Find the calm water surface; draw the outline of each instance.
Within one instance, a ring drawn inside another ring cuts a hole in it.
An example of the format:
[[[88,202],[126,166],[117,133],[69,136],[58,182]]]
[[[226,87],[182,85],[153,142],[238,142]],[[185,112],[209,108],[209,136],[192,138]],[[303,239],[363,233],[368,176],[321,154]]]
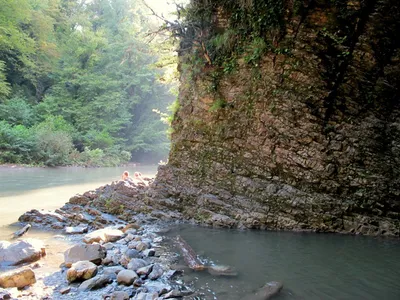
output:
[[[328,300],[332,299],[343,300],[359,299],[400,300],[400,241],[395,239],[384,239],[358,236],[281,232],[228,230],[180,226],[167,234],[172,238],[180,234],[204,261],[220,265],[227,265],[235,267],[238,272],[238,277],[214,277],[205,272],[193,272],[185,275],[187,280],[193,282],[196,288],[200,288],[205,295],[205,299],[240,300],[249,295],[269,281],[281,281],[285,284],[282,292],[276,299]]]
[[[115,180],[119,180],[123,171],[127,170],[133,174],[136,171],[140,171],[143,176],[153,177],[156,173],[157,169],[156,165],[152,166],[121,167],[109,168],[10,168],[0,167],[0,240],[5,238],[16,229],[6,226],[17,221],[19,216],[25,212],[32,209],[55,209],[64,205],[73,195],[97,188],[103,185],[108,184]]]

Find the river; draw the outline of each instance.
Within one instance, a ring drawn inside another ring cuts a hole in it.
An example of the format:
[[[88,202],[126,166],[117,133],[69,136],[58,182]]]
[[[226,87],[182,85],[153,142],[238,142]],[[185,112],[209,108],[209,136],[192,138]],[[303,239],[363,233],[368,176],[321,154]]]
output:
[[[284,289],[276,299],[285,300],[289,299],[326,300],[334,299],[341,300],[363,299],[400,300],[400,241],[396,239],[330,234],[296,233],[289,232],[228,230],[205,228],[186,225],[171,228],[167,235],[171,240],[178,234],[182,236],[205,262],[233,266],[238,272],[238,277],[214,277],[205,272],[186,273],[184,279],[205,295],[201,299],[239,300],[252,293],[266,282],[275,280],[284,282]],[[15,222],[21,214],[30,209],[51,209],[60,207],[74,194],[81,193],[119,179],[125,168],[131,172],[139,171],[145,176],[154,176],[157,166],[139,166],[134,167],[88,169],[78,168],[0,168],[0,239],[7,239],[16,228],[7,226]],[[62,261],[62,253],[67,246],[62,243],[54,243],[54,233],[35,231],[28,233],[29,237],[37,237],[45,239],[50,248],[49,266],[53,268]]]

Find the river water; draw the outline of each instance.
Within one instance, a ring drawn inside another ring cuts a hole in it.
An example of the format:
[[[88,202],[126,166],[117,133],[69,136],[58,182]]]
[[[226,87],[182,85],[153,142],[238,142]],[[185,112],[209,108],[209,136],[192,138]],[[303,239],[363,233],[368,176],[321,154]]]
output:
[[[285,284],[282,293],[275,299],[328,300],[332,299],[343,300],[361,299],[400,300],[400,240],[394,239],[324,234],[258,231],[223,230],[182,225],[173,228],[166,234],[172,241],[179,233],[206,264],[230,265],[238,271],[238,277],[216,277],[204,272],[186,272],[184,279],[203,293],[202,299],[238,300],[252,293],[269,281],[281,281]],[[157,166],[138,166],[134,167],[89,169],[77,168],[0,168],[0,239],[8,239],[11,233],[18,228],[7,226],[15,222],[21,214],[30,209],[52,209],[60,207],[72,196],[117,180],[125,169],[131,172],[139,171],[145,176],[154,176]],[[29,232],[28,236],[42,238],[49,247],[47,263],[51,272],[62,260],[62,253],[67,247],[66,243],[54,238],[55,233],[34,230]]]

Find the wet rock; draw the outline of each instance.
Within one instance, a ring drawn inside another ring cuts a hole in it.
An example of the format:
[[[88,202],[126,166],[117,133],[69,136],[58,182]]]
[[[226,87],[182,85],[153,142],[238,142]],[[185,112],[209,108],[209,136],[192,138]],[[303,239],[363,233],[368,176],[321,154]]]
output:
[[[60,294],[65,295],[63,294],[67,294],[71,291],[71,287],[66,287],[59,290]]]
[[[77,194],[69,199],[69,203],[83,206],[87,205],[91,200],[90,198],[83,195]]]
[[[146,257],[153,257],[155,254],[155,250],[153,249],[147,249],[143,251],[143,256]]]
[[[112,251],[107,251],[107,255],[106,256],[103,260],[102,263],[103,265],[107,265],[112,264],[117,265],[118,263],[121,259],[121,254],[119,250],[110,250]]]
[[[90,244],[95,242],[99,243],[100,242],[106,243],[110,242],[114,242],[120,239],[121,239],[124,234],[122,231],[116,229],[108,228],[103,228],[105,229],[100,229],[92,232],[86,235],[85,236],[83,240],[85,243]]]
[[[21,268],[23,269],[18,269],[7,272],[0,274],[0,287],[5,288],[15,287],[20,288],[34,284],[36,282],[35,273],[29,268]]]
[[[79,280],[86,280],[91,278],[96,275],[97,271],[97,266],[93,263],[89,261],[80,261],[75,263],[74,262],[71,267],[67,272],[67,279],[69,282],[73,282]]]
[[[117,276],[117,281],[119,284],[123,284],[128,286],[132,284],[133,284],[134,280],[138,278],[138,276],[134,271],[130,270],[123,270],[119,272]]]
[[[6,300],[11,299],[11,295],[10,292],[7,291],[7,290],[0,288],[0,300]]]
[[[128,300],[130,298],[128,293],[123,291],[117,291],[113,292],[113,293],[110,298],[112,300]]]
[[[102,260],[106,255],[105,248],[98,244],[93,244],[89,245],[85,244],[78,244],[65,251],[64,256],[65,266],[70,267],[74,263],[79,261],[83,261],[87,260],[96,264],[100,264]]]
[[[160,295],[167,293],[170,291],[171,291],[172,287],[169,285],[162,282],[156,281],[152,281],[150,282],[146,282],[144,286],[147,290],[147,292],[152,293],[157,293]]]
[[[87,233],[88,231],[88,226],[86,225],[78,225],[80,226],[72,227],[65,227],[65,233],[70,234],[80,234]]]
[[[143,251],[147,249],[148,248],[148,244],[144,242],[139,242],[136,246],[136,250],[141,251]]]
[[[127,266],[127,269],[134,271],[136,271],[140,268],[144,267],[148,265],[148,263],[142,259],[132,259]]]
[[[138,269],[136,272],[138,275],[143,275],[147,276],[152,272],[153,266],[154,265],[150,265],[143,267]]]
[[[99,275],[95,277],[87,280],[82,283],[77,290],[84,291],[95,289],[98,289],[103,287],[112,281],[112,279],[110,276],[106,275]]]
[[[110,267],[104,268],[103,273],[105,275],[117,274],[121,271],[126,269],[120,266],[112,266],[114,267]]]
[[[134,259],[132,258],[141,258],[142,255],[138,250],[134,249],[129,249],[125,252],[125,256],[129,259],[128,260]]]
[[[161,265],[157,264],[156,263],[153,267],[152,271],[148,276],[149,279],[154,280],[158,279],[159,278],[163,275],[164,271]]]
[[[141,292],[132,299],[134,300],[156,300],[158,298],[158,294],[156,293],[145,293]]]
[[[37,261],[42,257],[46,255],[44,244],[40,240],[32,239],[26,239],[12,243],[5,241],[0,241],[0,263],[15,265]]]
[[[168,292],[164,295],[163,296],[164,299],[179,298],[183,298],[181,297],[187,296],[194,292],[190,291],[188,294],[188,291],[184,292],[180,291],[176,289],[174,289]]]
[[[133,223],[131,224],[127,224],[122,230],[124,233],[128,231],[128,230],[132,230],[132,232],[136,232],[134,231],[140,228],[140,225],[136,224],[137,223]]]
[[[37,223],[44,224],[53,224],[57,222],[65,222],[66,218],[62,215],[58,213],[50,211],[39,211],[35,209],[32,210],[27,212],[20,216],[18,220],[21,222]]]

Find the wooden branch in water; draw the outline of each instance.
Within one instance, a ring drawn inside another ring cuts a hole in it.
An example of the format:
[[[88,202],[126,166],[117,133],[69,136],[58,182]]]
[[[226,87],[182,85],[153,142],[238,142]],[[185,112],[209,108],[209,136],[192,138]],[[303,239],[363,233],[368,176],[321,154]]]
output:
[[[180,250],[185,261],[191,269],[196,270],[204,270],[206,267],[201,263],[197,257],[196,253],[194,251],[181,236],[177,236],[177,244]]]
[[[27,233],[30,228],[31,228],[31,224],[28,224],[21,229],[13,233],[13,234],[12,238],[14,239],[22,236],[26,233]]]

